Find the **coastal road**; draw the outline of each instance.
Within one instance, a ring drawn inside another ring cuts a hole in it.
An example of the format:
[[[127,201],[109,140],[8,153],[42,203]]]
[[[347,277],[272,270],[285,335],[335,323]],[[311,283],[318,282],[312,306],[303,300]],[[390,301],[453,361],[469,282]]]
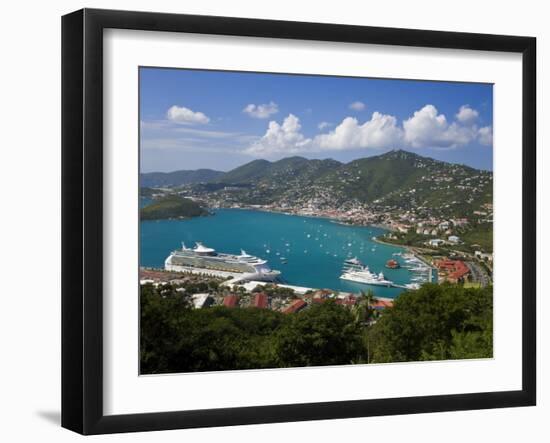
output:
[[[489,285],[490,280],[488,275],[482,267],[473,261],[465,262],[471,273],[474,282],[479,282],[481,285],[481,287],[485,287]]]

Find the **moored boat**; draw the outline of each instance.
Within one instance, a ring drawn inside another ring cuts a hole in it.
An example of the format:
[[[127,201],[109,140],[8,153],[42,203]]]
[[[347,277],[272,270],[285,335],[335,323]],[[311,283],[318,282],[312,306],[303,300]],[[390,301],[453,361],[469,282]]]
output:
[[[395,259],[391,259],[387,261],[385,266],[390,269],[395,269],[400,268],[400,264]]]
[[[390,287],[395,286],[393,282],[389,280],[387,280],[382,272],[377,274],[370,271],[367,265],[363,265],[357,258],[354,258],[345,260],[342,274],[339,279],[351,281],[368,285]]]

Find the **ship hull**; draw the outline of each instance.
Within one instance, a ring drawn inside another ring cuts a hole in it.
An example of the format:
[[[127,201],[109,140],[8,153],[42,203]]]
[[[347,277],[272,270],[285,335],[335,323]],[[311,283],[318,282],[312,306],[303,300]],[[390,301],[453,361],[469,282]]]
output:
[[[276,281],[280,275],[280,271],[272,270],[265,272],[258,272],[254,270],[246,269],[240,269],[238,270],[219,266],[209,263],[208,267],[195,266],[194,264],[186,263],[175,263],[171,260],[173,256],[169,256],[165,262],[165,270],[176,272],[184,272],[202,275],[206,275],[224,278],[241,278],[244,280],[253,280],[271,282]]]
[[[356,277],[349,275],[343,275],[339,278],[341,279],[354,282],[373,286],[392,287],[394,283],[387,281],[365,280],[360,277]]]

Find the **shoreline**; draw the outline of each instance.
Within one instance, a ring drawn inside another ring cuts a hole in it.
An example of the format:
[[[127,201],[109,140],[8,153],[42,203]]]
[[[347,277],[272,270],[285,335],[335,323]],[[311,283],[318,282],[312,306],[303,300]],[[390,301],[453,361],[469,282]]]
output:
[[[343,296],[354,296],[358,298],[362,295],[353,292],[334,290],[330,288],[317,288],[305,287],[283,283],[251,280],[243,284],[237,284],[237,286],[241,286],[246,288],[245,284],[268,285],[273,285],[279,287],[285,287],[294,289],[297,295],[303,296],[307,291],[320,291],[326,289]],[[205,273],[200,271],[194,272],[190,269],[182,270],[169,269],[150,267],[140,266],[140,273],[143,271],[151,271],[169,274],[173,273],[187,275],[205,276]],[[385,302],[394,302],[400,295],[399,293],[395,298],[374,295],[374,299]],[[232,278],[231,280],[225,281],[221,283],[222,285],[227,284],[232,282]],[[216,275],[212,274],[211,277],[225,278],[221,275]],[[298,288],[304,292],[302,293],[296,290]],[[229,275],[224,276],[228,278]],[[141,275],[140,280],[141,282]]]
[[[318,215],[297,213],[280,210],[263,208],[251,207],[213,207],[212,210],[224,209],[227,210],[242,210],[264,212],[292,216],[327,220],[338,225],[350,227],[361,227],[368,228],[370,227],[392,232],[396,231],[389,226],[384,224],[371,223],[367,224],[359,224],[346,222],[339,217],[327,215]],[[387,245],[396,246],[400,245],[389,244]]]
[[[418,252],[419,247],[404,245],[399,245],[392,243],[386,242],[378,239],[377,237],[373,237],[372,240],[377,243],[397,247],[401,247],[416,258],[424,263],[424,264],[432,269],[432,272],[435,271],[437,276],[437,268],[430,263],[423,257],[421,253]]]

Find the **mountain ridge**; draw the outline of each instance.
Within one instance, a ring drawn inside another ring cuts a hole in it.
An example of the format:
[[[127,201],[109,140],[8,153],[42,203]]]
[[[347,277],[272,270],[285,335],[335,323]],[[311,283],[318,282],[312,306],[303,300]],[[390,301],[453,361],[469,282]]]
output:
[[[170,172],[158,172],[140,173],[140,187],[154,187],[175,186],[179,186],[187,184],[208,182],[214,180],[225,172],[203,168],[195,170],[178,170]]]
[[[215,204],[278,205],[284,207],[341,208],[351,208],[363,205],[373,206],[388,210],[397,209],[405,211],[427,208],[435,209],[434,213],[443,216],[459,216],[479,209],[482,205],[492,203],[492,172],[477,169],[464,165],[450,163],[402,150],[394,150],[379,155],[357,159],[344,164],[332,159],[308,159],[296,156],[284,158],[276,161],[254,160],[225,173],[221,173],[209,182],[189,183],[180,185],[179,190],[195,197],[208,199]]]

